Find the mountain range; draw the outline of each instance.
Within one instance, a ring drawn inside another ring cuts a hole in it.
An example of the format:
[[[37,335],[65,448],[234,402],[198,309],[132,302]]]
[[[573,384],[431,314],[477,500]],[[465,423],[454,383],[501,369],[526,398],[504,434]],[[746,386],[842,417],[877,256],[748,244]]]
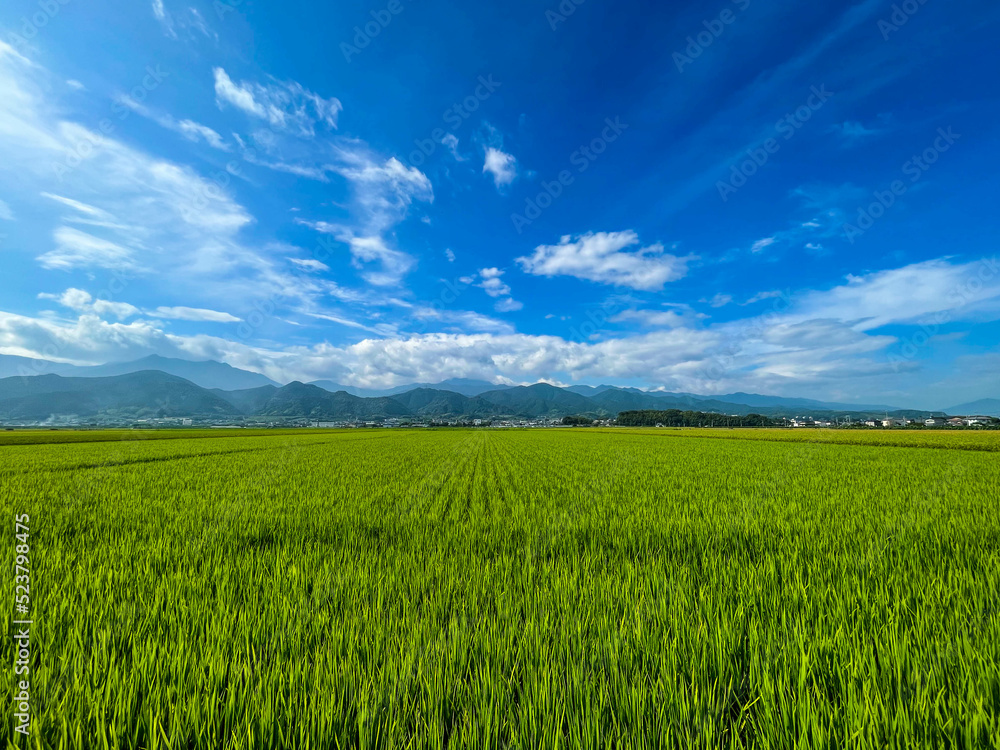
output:
[[[597,418],[615,417],[620,411],[673,409],[741,415],[756,413],[771,417],[809,416],[816,418],[879,416],[890,414],[915,418],[946,413],[1000,415],[1000,400],[984,400],[936,412],[905,410],[882,404],[860,405],[743,393],[710,396],[601,385],[597,386],[576,385],[563,388],[541,383],[525,387],[458,378],[432,384],[420,383],[380,390],[355,388],[327,381],[281,385],[263,375],[214,361],[198,362],[154,356],[131,362],[82,367],[0,354],[0,390],[0,419],[34,421],[72,415],[79,419],[130,419],[155,416],[340,420],[400,418],[432,419],[530,418],[581,415]]]
[[[714,397],[685,393],[650,392],[607,385],[561,388],[544,383],[527,386],[498,385],[482,381],[458,379],[430,386],[404,387],[381,391],[355,389],[354,393],[332,382],[278,384],[261,375],[216,362],[193,362],[151,356],[136,362],[90,367],[75,367],[0,355],[0,374],[19,373],[0,380],[0,419],[8,422],[93,420],[122,421],[145,418],[194,417],[205,419],[306,419],[326,421],[401,419],[429,419],[554,418],[574,415],[602,418],[614,417],[621,411],[674,409],[741,415],[756,413],[771,417],[809,416],[823,418],[893,415],[915,417],[930,416],[930,412],[841,404],[740,393]],[[31,374],[53,364],[61,373]],[[980,407],[968,412],[990,413],[984,402],[977,402]]]

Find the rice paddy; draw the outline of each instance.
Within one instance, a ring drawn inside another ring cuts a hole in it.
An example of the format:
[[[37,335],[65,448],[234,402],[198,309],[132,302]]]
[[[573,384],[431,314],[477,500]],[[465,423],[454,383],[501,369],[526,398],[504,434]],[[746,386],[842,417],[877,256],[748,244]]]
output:
[[[22,738],[8,719],[0,731],[4,743],[31,748],[879,748],[1000,747],[1000,433],[613,430],[374,430],[217,434],[54,433],[30,445],[20,433],[0,434],[0,500],[4,513],[2,610],[13,628],[15,516],[31,516],[31,734]],[[0,691],[15,695],[15,643],[8,637],[1,646]]]

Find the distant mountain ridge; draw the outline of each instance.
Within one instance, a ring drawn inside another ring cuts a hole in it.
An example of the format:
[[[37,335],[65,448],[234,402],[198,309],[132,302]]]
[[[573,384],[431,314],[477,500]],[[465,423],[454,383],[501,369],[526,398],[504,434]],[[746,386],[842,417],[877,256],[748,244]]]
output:
[[[982,399],[972,402],[958,405],[950,408],[946,411],[950,414],[966,416],[987,416],[1000,417],[1000,399]]]
[[[206,389],[239,390],[269,385],[279,386],[276,382],[258,373],[240,369],[214,360],[194,361],[151,355],[135,361],[89,366],[77,366],[0,354],[0,377],[29,376],[53,374],[65,377],[108,377],[146,371],[159,371],[182,378]]]
[[[596,400],[602,412],[626,410],[676,408],[684,410],[747,413],[747,409],[770,416],[796,416],[814,413],[880,413],[902,411],[899,407],[882,404],[850,404],[737,392],[716,396],[660,391],[644,391],[637,388],[603,384],[598,386],[572,385],[558,390]],[[0,377],[54,374],[70,377],[104,377],[148,370],[157,370],[183,378],[203,388],[221,391],[245,391],[270,386],[280,389],[281,384],[259,373],[244,370],[216,361],[191,361],[152,355],[136,361],[83,367],[0,354]],[[450,392],[474,399],[487,393],[534,386],[514,386],[473,379],[453,378],[437,383],[412,383],[385,389],[374,389],[343,385],[329,380],[319,380],[307,383],[332,393],[343,392],[359,398],[393,397],[420,389]],[[989,414],[992,407],[987,403],[978,409],[971,403],[947,411],[954,413],[978,411]]]
[[[487,381],[457,378],[435,383],[417,383],[404,385],[386,389],[367,389],[343,385],[327,380],[310,381],[309,385],[314,385],[332,392],[343,391],[356,396],[370,398],[396,395],[419,389],[432,389],[453,392],[469,397],[474,397],[489,391],[506,389],[512,386],[494,384]]]
[[[5,378],[0,381],[0,418],[11,420],[42,421],[58,416],[75,416],[83,419],[101,416],[128,419],[140,417],[185,417],[196,415],[211,417],[239,416],[240,412],[227,401],[187,380],[160,371],[145,371],[116,376],[88,378],[67,378],[56,375]]]
[[[755,407],[678,394],[656,395],[634,389],[594,388],[592,396],[543,383],[485,391],[474,396],[431,388],[418,388],[390,396],[362,397],[343,391],[332,392],[313,384],[294,382],[284,386],[269,384],[247,389],[208,389],[182,377],[156,370],[97,377],[64,377],[56,374],[0,378],[0,420],[42,422],[53,419],[106,419],[121,420],[166,417],[290,419],[324,421],[382,420],[391,418],[427,420],[438,419],[461,420],[503,418],[529,419],[574,416],[612,418],[622,411],[673,409],[735,415],[757,413],[771,417],[803,416],[802,409],[781,406]],[[883,409],[871,414],[856,411],[816,409],[805,415],[820,418],[882,416]],[[922,418],[933,414],[919,411],[891,411],[891,415]]]

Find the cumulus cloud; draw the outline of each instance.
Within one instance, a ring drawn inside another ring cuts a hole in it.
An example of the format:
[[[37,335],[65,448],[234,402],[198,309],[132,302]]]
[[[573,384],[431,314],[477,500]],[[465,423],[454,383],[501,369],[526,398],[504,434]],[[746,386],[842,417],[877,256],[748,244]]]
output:
[[[272,81],[267,84],[252,82],[234,82],[222,67],[217,67],[213,70],[217,103],[221,109],[226,105],[234,106],[249,115],[267,122],[272,128],[306,137],[314,137],[316,124],[321,124],[336,130],[338,117],[343,106],[337,98],[326,99],[306,89],[300,83]]]
[[[563,236],[558,245],[536,247],[533,256],[516,259],[524,271],[530,274],[549,277],[563,275],[600,283],[627,287],[638,290],[651,291],[660,290],[668,282],[683,278],[687,272],[687,264],[693,257],[679,257],[665,253],[663,245],[659,243],[642,248],[638,235],[634,231],[589,233],[578,237]]]
[[[511,184],[518,175],[517,161],[515,157],[497,148],[489,147],[486,150],[483,173],[491,175],[497,189],[501,189]]]
[[[483,289],[489,296],[497,299],[494,308],[497,312],[511,312],[523,309],[523,303],[514,300],[511,296],[511,287],[502,280],[505,272],[495,267],[479,269],[477,276],[481,281],[476,285]],[[474,283],[476,277],[463,277],[460,281],[470,284]]]
[[[112,316],[120,320],[137,315],[141,312],[131,304],[103,299],[94,299],[91,294],[82,289],[71,288],[59,295],[43,293],[38,295],[39,299],[48,299],[57,301],[60,305],[80,313],[90,313],[102,317]]]
[[[493,297],[506,296],[510,295],[511,291],[510,287],[501,280],[504,272],[496,268],[483,268],[479,272],[482,282],[478,285],[484,289],[489,296]]]

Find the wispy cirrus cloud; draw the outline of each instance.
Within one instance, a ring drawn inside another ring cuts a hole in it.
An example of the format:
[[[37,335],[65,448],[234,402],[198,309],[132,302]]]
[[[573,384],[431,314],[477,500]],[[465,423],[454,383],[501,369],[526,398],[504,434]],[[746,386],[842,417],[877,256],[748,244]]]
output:
[[[337,98],[326,99],[310,91],[297,82],[281,82],[273,80],[265,84],[254,82],[234,82],[223,68],[217,67],[213,69],[216,97],[219,107],[232,106],[255,118],[266,121],[272,128],[306,137],[314,137],[316,124],[321,124],[336,130],[338,117],[343,105]]]
[[[887,134],[891,129],[891,118],[887,115],[880,115],[877,119],[877,124],[867,126],[859,121],[849,120],[833,124],[829,129],[841,142],[844,147],[852,147],[864,142]]]
[[[127,96],[121,96],[118,101],[141,116],[154,121],[162,127],[177,133],[189,141],[197,143],[204,143],[213,148],[224,151],[230,151],[231,147],[218,132],[209,127],[188,119],[177,120],[169,114],[156,112]]]
[[[37,257],[43,268],[68,271],[78,268],[137,269],[137,265],[134,252],[130,249],[71,227],[62,226],[56,229],[54,236],[56,247]]]
[[[162,306],[148,312],[150,316],[158,318],[176,320],[204,322],[230,323],[239,322],[240,318],[227,313],[209,309],[187,307],[183,306],[169,307]]]

